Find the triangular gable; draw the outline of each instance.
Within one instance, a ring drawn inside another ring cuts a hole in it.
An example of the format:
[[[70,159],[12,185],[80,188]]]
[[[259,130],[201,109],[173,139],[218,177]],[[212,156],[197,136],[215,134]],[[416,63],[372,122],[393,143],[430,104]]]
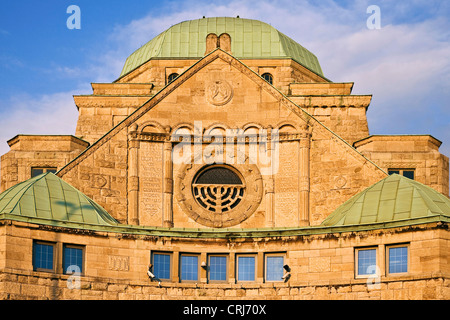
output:
[[[221,59],[240,71],[252,80],[264,90],[269,93],[282,105],[289,111],[296,115],[314,130],[323,130],[332,136],[333,140],[338,143],[356,158],[365,163],[369,163],[382,172],[386,174],[383,170],[360,153],[343,139],[287,97],[272,85],[266,81],[258,74],[252,70],[239,60],[219,48],[216,49],[193,65],[173,81],[167,85],[146,102],[104,135],[78,156],[57,172],[57,175],[61,177],[75,167],[118,133],[136,121],[154,107],[158,104],[199,71],[217,59]]]

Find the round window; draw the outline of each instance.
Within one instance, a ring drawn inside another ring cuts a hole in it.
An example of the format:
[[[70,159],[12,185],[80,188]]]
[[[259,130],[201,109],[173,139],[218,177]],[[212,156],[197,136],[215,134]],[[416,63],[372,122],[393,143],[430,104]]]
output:
[[[232,166],[225,164],[219,164],[205,165],[200,163],[196,164],[194,157],[191,163],[185,164],[179,167],[175,176],[174,194],[179,205],[186,214],[197,223],[207,226],[217,228],[228,227],[237,225],[249,218],[253,214],[260,204],[263,194],[263,184],[262,177],[256,164],[236,164]]]
[[[198,204],[207,210],[217,213],[223,213],[235,208],[241,201],[244,195],[245,187],[243,181],[238,172],[226,166],[209,166],[199,171],[193,181],[192,188],[193,195]]]

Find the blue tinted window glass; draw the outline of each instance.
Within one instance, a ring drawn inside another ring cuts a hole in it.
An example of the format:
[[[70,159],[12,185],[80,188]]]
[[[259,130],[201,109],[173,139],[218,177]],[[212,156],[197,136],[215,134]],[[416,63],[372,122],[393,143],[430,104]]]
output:
[[[44,269],[53,270],[53,245],[47,244],[38,243],[34,243],[33,252],[33,262],[34,270],[40,269]]]
[[[362,275],[375,274],[376,272],[376,249],[369,249],[365,250],[359,250],[358,253],[358,275]]]
[[[181,258],[181,280],[198,280],[198,257],[196,256],[190,256],[182,255]]]
[[[251,256],[241,256],[239,257],[238,258],[238,281],[254,281],[255,279],[255,257]]]
[[[388,170],[388,173],[389,175],[394,174],[399,174],[400,173],[399,170]]]
[[[217,281],[224,281],[228,278],[226,276],[227,268],[226,269],[227,258],[224,256],[212,256],[210,257],[209,266],[209,274],[210,280]]]
[[[170,279],[170,255],[166,254],[154,254],[153,257],[153,271],[156,278],[161,279]]]
[[[64,271],[65,273],[82,272],[83,258],[83,251],[81,248],[77,248],[64,246],[63,259],[64,267],[63,265]],[[77,271],[76,267],[80,268]]]
[[[408,170],[404,170],[403,172],[403,176],[408,178],[414,180],[414,171]]]
[[[32,168],[31,173],[31,177],[34,177],[39,175],[43,173],[44,172],[43,169],[37,168]]]
[[[267,265],[266,268],[266,280],[269,281],[281,281],[283,276],[283,270],[284,260],[282,256],[268,256],[266,260]]]
[[[263,80],[264,79],[271,84],[273,84],[273,76],[269,73],[264,73],[262,76]]]
[[[393,248],[389,248],[389,273],[402,273],[407,272],[407,266],[408,256],[407,247],[395,247]]]

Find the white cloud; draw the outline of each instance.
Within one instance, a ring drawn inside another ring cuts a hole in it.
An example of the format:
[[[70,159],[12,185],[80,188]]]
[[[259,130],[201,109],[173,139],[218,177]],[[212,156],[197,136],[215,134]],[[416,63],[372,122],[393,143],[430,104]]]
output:
[[[367,30],[366,21],[369,16],[366,11],[370,1],[359,1],[343,7],[330,0],[313,3],[309,1],[235,1],[224,5],[211,2],[186,1],[164,4],[165,8],[156,16],[153,11],[143,18],[134,20],[127,24],[115,26],[106,42],[105,52],[99,53],[89,66],[71,69],[62,66],[60,70],[68,75],[93,74],[92,82],[111,82],[118,77],[127,56],[151,39],[174,24],[185,20],[216,16],[237,16],[260,20],[268,23],[295,40],[317,55],[325,75],[334,82],[355,82],[354,94],[373,94],[373,100],[368,112],[369,128],[373,134],[431,134],[444,142],[440,151],[450,156],[450,115],[448,105],[449,100],[450,64],[449,21],[439,9],[447,10],[448,5],[439,7],[439,1],[416,1],[410,4],[380,0],[382,26],[381,30]],[[3,142],[3,132],[21,132],[50,133],[54,128],[51,124],[65,118],[70,125],[61,126],[64,132],[74,134],[74,123],[76,116],[71,93],[67,92],[27,99],[31,104],[23,105],[0,123],[9,127],[1,129]],[[423,16],[411,19],[412,23],[405,23],[411,15],[420,15],[416,7],[429,13],[436,12],[441,15],[434,18]],[[395,23],[398,15],[402,23]],[[33,120],[42,118],[42,124]],[[64,106],[58,110],[57,105]],[[13,101],[13,105],[21,105]]]
[[[75,131],[78,112],[72,97],[75,92],[61,92],[48,95],[43,95],[36,97],[25,95],[16,96],[3,104],[7,104],[7,108],[0,109],[9,110],[0,114],[0,154],[2,155],[10,150],[6,142],[18,134],[42,134],[55,135],[59,134],[66,135],[74,135]]]

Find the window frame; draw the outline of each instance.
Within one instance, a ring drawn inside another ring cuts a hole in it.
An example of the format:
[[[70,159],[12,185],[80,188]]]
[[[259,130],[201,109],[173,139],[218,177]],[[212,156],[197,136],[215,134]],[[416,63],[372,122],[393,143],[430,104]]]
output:
[[[185,282],[189,283],[189,282],[193,283],[201,281],[200,280],[200,254],[196,253],[180,253],[179,258],[179,281],[181,282]],[[183,270],[183,257],[196,257],[197,259],[197,279],[184,279],[182,278]]]
[[[281,276],[283,276],[284,274],[284,270],[283,266],[285,265],[285,261],[286,255],[285,253],[265,253],[264,258],[264,278],[265,282],[283,282],[284,280],[282,277],[278,280],[268,280],[268,269],[267,271],[268,265],[268,259],[271,258],[276,257],[280,257],[283,259],[282,268],[282,272]]]
[[[370,246],[366,247],[361,247],[355,248],[354,257],[354,270],[355,278],[367,278],[376,274],[376,269],[374,273],[359,273],[359,255],[361,251],[364,251],[375,250],[375,266],[379,266],[378,247],[376,246]]]
[[[413,176],[412,180],[415,180],[416,176],[416,172],[415,168],[388,168],[388,174],[390,175],[397,172],[399,173],[396,173],[402,176],[407,177],[404,174],[405,171],[414,173],[413,174]],[[410,177],[409,179],[411,179]],[[391,172],[393,173],[390,173]]]
[[[67,273],[67,271],[65,257],[66,248],[72,249],[76,249],[81,250],[81,267],[80,274],[83,275],[85,270],[85,245],[80,245],[68,243],[64,243],[62,247],[62,268],[63,274],[73,274],[71,273]]]
[[[30,174],[31,178],[38,176],[38,175],[52,171],[55,171],[51,173],[56,173],[57,171],[57,167],[52,167],[50,166],[46,167],[40,166],[36,166],[38,167],[31,167]],[[33,175],[33,170],[42,170],[42,173],[35,175]]]
[[[152,251],[151,253],[151,257],[152,271],[155,276],[158,280],[165,281],[172,281],[172,277],[173,261],[173,254],[172,252],[158,251]],[[161,278],[156,274],[155,267],[154,259],[155,255],[160,255],[169,256],[169,278]]]
[[[177,72],[174,72],[170,73],[167,77],[167,84],[169,84],[174,81],[178,76],[179,78],[179,74]]]
[[[272,85],[273,85],[274,76],[269,72],[263,72],[265,73],[261,74],[261,77],[266,81]],[[270,78],[268,79],[265,78],[268,76],[270,76]]]
[[[207,277],[208,283],[227,283],[229,280],[229,254],[213,253],[207,255]],[[215,280],[211,279],[211,270],[210,272],[211,264],[211,258],[213,257],[220,257],[225,258],[225,280]]]
[[[192,195],[198,205],[209,212],[213,212],[217,214],[220,214],[232,211],[242,203],[246,192],[246,185],[245,180],[239,170],[232,166],[227,164],[212,164],[204,166],[199,170],[196,173],[191,183],[191,189]],[[238,188],[236,193],[232,193],[235,196],[229,197],[228,202],[225,206],[220,209],[223,211],[217,211],[216,202],[217,204],[217,199],[213,200],[202,194],[201,190],[202,186],[214,186],[227,189],[230,188]],[[216,181],[212,182],[208,181],[203,182],[199,182],[199,179],[202,178],[204,173],[210,172],[217,169],[222,170],[231,174],[231,180],[235,179],[239,180],[239,183],[226,183],[223,181]]]
[[[235,272],[236,282],[242,283],[245,282],[256,282],[257,276],[257,254],[255,253],[238,253],[240,254],[236,254],[235,261]],[[241,258],[242,257],[252,257],[254,260],[254,279],[252,280],[240,280],[239,277],[239,258]]]
[[[407,275],[410,271],[410,247],[409,243],[403,243],[399,244],[393,244],[387,245],[385,246],[386,266],[385,265],[386,271],[386,275],[392,276],[396,276]],[[405,247],[407,251],[406,254],[407,254],[406,261],[406,272],[390,272],[390,249],[395,248],[402,248]]]
[[[32,261],[33,271],[42,272],[55,273],[56,271],[56,263],[57,259],[56,254],[56,244],[57,243],[48,241],[40,240],[33,240],[32,253]],[[36,258],[37,259],[35,250],[37,245],[43,245],[50,246],[52,249],[52,269],[38,267],[36,266],[37,262]]]

